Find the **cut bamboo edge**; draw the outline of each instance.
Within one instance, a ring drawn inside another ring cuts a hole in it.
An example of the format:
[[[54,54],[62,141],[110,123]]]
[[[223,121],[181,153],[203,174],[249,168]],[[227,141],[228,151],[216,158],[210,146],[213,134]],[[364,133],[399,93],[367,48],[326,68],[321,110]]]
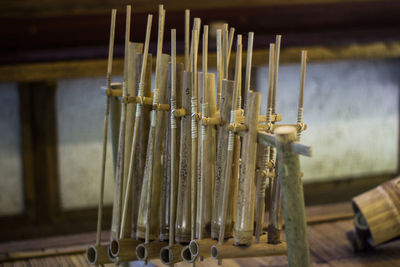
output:
[[[123,239],[118,239],[120,240],[115,239],[111,241],[108,254],[110,258],[113,262],[118,261],[118,262],[122,262],[138,260],[136,253],[136,247],[143,242],[139,240],[134,240],[129,238],[125,238]]]

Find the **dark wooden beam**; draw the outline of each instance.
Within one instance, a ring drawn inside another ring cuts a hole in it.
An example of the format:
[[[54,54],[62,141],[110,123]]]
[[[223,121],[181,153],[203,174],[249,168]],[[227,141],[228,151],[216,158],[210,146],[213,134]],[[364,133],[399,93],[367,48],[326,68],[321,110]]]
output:
[[[206,9],[197,9],[192,11],[191,17],[201,17],[202,23],[210,24],[217,21],[225,21],[235,28],[237,33],[255,32],[255,48],[266,48],[277,33],[283,34],[282,47],[316,45],[344,45],[352,43],[368,43],[380,41],[388,42],[400,40],[400,1],[295,1],[290,5],[281,5],[274,1],[265,5],[255,5],[253,1],[239,1],[241,6],[233,0],[228,7],[215,7],[211,5]],[[110,10],[105,9],[100,13],[93,14],[82,12],[74,12],[42,17],[35,17],[34,12],[15,17],[5,16],[0,16],[0,22],[2,26],[2,41],[0,45],[0,64],[6,64],[28,62],[60,61],[65,60],[106,58],[107,53]],[[183,30],[184,14],[183,9],[171,9],[166,3],[166,33],[172,28],[177,28],[177,40],[183,40]],[[147,13],[139,8],[134,10],[132,26],[132,40],[139,42],[144,40],[146,19]],[[125,15],[123,10],[117,15],[116,46],[115,52],[117,57],[123,57],[123,52]],[[169,51],[168,39],[170,34],[165,34],[165,52]],[[156,23],[154,23],[152,41],[156,42]],[[184,50],[182,41],[178,46],[178,52]],[[215,48],[215,42],[210,41],[210,50]],[[150,52],[155,52],[155,42],[150,47]],[[156,10],[156,4],[152,2],[154,6],[151,10]],[[70,6],[64,6],[65,10]]]

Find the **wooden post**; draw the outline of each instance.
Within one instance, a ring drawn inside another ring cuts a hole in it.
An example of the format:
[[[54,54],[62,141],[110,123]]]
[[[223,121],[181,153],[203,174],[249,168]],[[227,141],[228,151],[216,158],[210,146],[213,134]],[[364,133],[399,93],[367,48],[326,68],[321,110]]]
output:
[[[306,267],[310,266],[309,249],[307,235],[304,198],[300,172],[299,155],[293,151],[291,145],[296,139],[296,128],[288,126],[278,127],[275,131],[277,152],[278,165],[280,182],[283,201],[283,210],[285,222],[285,228],[288,250],[288,258],[289,266],[293,266]]]
[[[256,92],[248,92],[247,98],[248,100],[247,104],[245,123],[248,129],[243,138],[242,149],[242,160],[239,181],[239,185],[237,205],[237,210],[235,226],[235,245],[249,245],[252,240],[254,225],[254,211],[255,189],[255,185],[254,180],[255,172],[257,141],[258,119],[261,101],[261,94]]]

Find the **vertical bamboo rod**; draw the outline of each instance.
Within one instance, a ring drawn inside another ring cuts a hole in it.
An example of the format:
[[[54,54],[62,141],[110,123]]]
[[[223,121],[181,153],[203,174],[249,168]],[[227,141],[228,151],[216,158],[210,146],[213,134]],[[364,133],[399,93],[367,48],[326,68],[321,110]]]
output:
[[[299,159],[299,155],[293,152],[291,144],[296,140],[296,131],[295,127],[283,126],[276,129],[275,132],[277,151],[279,163],[279,179],[281,186],[283,198],[283,208],[285,223],[285,228],[288,252],[288,260],[289,266],[295,266],[306,267],[310,266],[310,260],[305,212],[304,198]]]
[[[246,68],[245,85],[245,89],[246,91],[250,91],[250,87],[251,71],[252,60],[253,48],[254,36],[254,32],[249,32],[248,41],[247,51]]]
[[[189,72],[190,67],[189,48],[190,30],[190,11],[191,10],[187,9],[185,11],[185,55],[184,68],[186,72]]]
[[[222,87],[222,78],[223,80],[222,73],[223,72],[222,65],[222,58],[223,60],[222,53],[222,40],[221,29],[217,29],[216,31],[217,53],[217,110],[220,110],[221,108]]]
[[[129,197],[131,190],[132,175],[133,167],[135,159],[135,150],[137,145],[139,128],[140,118],[142,114],[142,109],[143,107],[139,102],[136,106],[136,115],[134,129],[132,144],[130,161],[128,175],[127,185],[125,193],[124,203],[124,207],[122,215],[121,228],[122,230],[125,226],[126,222],[127,207]],[[152,20],[152,15],[148,15],[145,44],[144,48],[142,66],[140,76],[138,95],[140,97],[142,97],[144,92],[144,84],[146,71],[148,52],[149,43],[150,35]]]
[[[198,133],[198,118],[197,120],[198,112],[198,96],[197,67],[198,45],[198,33],[197,29],[192,30],[193,46],[193,58],[192,67],[193,71],[192,76],[192,87],[191,110],[191,134],[192,138],[191,153],[191,240],[195,239],[196,228],[197,196],[197,165],[198,157],[197,159]]]
[[[228,80],[228,75],[230,59],[232,47],[233,41],[234,36],[235,28],[231,27],[229,33],[229,41],[227,49],[226,60],[226,72],[225,76]]]
[[[228,70],[227,66],[228,48],[229,43],[228,34],[228,24],[224,23],[223,25],[222,32],[222,46],[223,70],[223,77],[224,79],[228,79]]]
[[[206,136],[206,126],[203,124],[201,128],[202,132],[202,149],[201,153],[202,157],[201,164],[201,181],[200,186],[201,184],[200,191],[200,207],[199,230],[199,239],[203,239],[204,213],[205,213],[204,208],[204,203],[206,195],[204,189],[206,176],[205,171],[207,167],[206,164],[207,143]],[[203,92],[202,115],[204,117],[208,117],[208,112],[207,93],[207,84],[208,86],[207,80],[208,72],[207,68],[208,62],[208,25],[205,25],[203,31],[203,49],[202,53],[203,75]]]
[[[170,248],[174,245],[175,235],[175,209],[176,201],[175,197],[176,172],[175,163],[177,159],[175,154],[176,148],[176,127],[177,129],[175,114],[174,116],[173,112],[176,108],[176,30],[172,28],[171,33],[171,113],[171,153],[172,151],[171,160],[171,175],[170,198],[170,215],[169,244]]]
[[[121,115],[118,146],[117,164],[115,176],[114,196],[114,200],[112,222],[111,239],[115,238],[116,239],[118,238],[120,227],[122,192],[122,181],[124,170],[124,160],[125,137],[126,115],[126,103],[123,103],[121,109]],[[127,95],[127,81],[128,73],[127,69],[128,61],[128,57],[130,34],[131,11],[131,7],[129,4],[126,8],[126,21],[125,44],[125,52],[124,73],[123,92],[123,96],[126,97]]]
[[[272,113],[275,114],[276,112],[276,96],[278,79],[279,69],[280,50],[281,42],[281,35],[277,35],[276,37],[275,50],[275,60],[274,64],[275,68],[274,75],[274,84],[273,88],[274,88],[273,92],[272,101]]]
[[[101,239],[102,222],[102,218],[104,195],[105,172],[107,151],[108,131],[108,125],[110,106],[110,100],[111,96],[106,96],[106,107],[104,123],[103,142],[102,164],[101,166],[100,193],[98,207],[97,229],[96,238],[96,246],[100,245]],[[114,38],[115,34],[116,9],[112,9],[111,16],[110,36],[109,43],[109,49],[107,67],[107,89],[111,91],[112,60],[113,61]]]
[[[228,148],[226,160],[225,175],[223,188],[222,210],[222,214],[220,222],[220,230],[219,234],[218,243],[222,245],[224,241],[225,231],[225,225],[228,206],[228,200],[232,171],[233,154],[234,142],[234,132],[230,130],[228,138]],[[235,70],[235,85],[232,101],[232,106],[230,122],[231,124],[235,123],[236,119],[236,114],[237,102],[239,86],[239,76],[241,72],[241,68],[240,63],[242,47],[242,36],[238,34],[237,39],[237,48]]]
[[[297,123],[299,124],[303,123],[303,114],[304,110],[303,107],[304,91],[305,81],[306,69],[307,55],[307,51],[305,50],[303,50],[301,56],[301,70],[300,89],[299,101],[298,114]],[[297,136],[297,141],[300,141],[301,139],[301,131],[298,131]]]

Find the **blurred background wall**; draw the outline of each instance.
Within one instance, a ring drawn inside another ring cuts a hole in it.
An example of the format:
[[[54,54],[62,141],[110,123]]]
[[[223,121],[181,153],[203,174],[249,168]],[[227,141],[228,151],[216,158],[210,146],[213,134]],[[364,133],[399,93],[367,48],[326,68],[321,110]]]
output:
[[[41,2],[31,0],[17,1],[4,0],[1,5],[0,18],[2,29],[2,41],[0,45],[0,240],[16,239],[93,230],[95,226],[105,97],[100,88],[105,85],[106,59],[108,48],[109,20],[111,8],[118,8],[113,82],[122,80],[125,4],[133,4],[132,39],[137,42],[143,42],[147,12],[156,13],[158,1],[69,1],[61,0]],[[306,78],[304,120],[309,125],[301,140],[313,147],[314,156],[310,159],[302,159],[303,178],[307,205],[343,201],[399,174],[399,168],[400,2],[375,0],[343,1],[338,0],[200,1],[164,1],[167,10],[164,52],[169,53],[169,29],[178,28],[178,53],[183,53],[183,36],[184,8],[191,8],[191,18],[200,17],[203,24],[216,25],[221,22],[227,22],[246,38],[248,31],[255,31],[252,82],[252,89],[263,93],[262,114],[266,109],[268,74],[268,44],[274,41],[276,34],[282,34],[281,66],[278,84],[277,112],[283,115],[283,122],[296,122],[300,71],[300,51],[307,48],[309,56]],[[109,226],[112,200],[112,177],[111,148],[109,151],[105,199],[107,204],[105,228]],[[210,67],[215,66],[215,39],[210,38]],[[156,25],[154,25],[150,52],[156,53]]]

